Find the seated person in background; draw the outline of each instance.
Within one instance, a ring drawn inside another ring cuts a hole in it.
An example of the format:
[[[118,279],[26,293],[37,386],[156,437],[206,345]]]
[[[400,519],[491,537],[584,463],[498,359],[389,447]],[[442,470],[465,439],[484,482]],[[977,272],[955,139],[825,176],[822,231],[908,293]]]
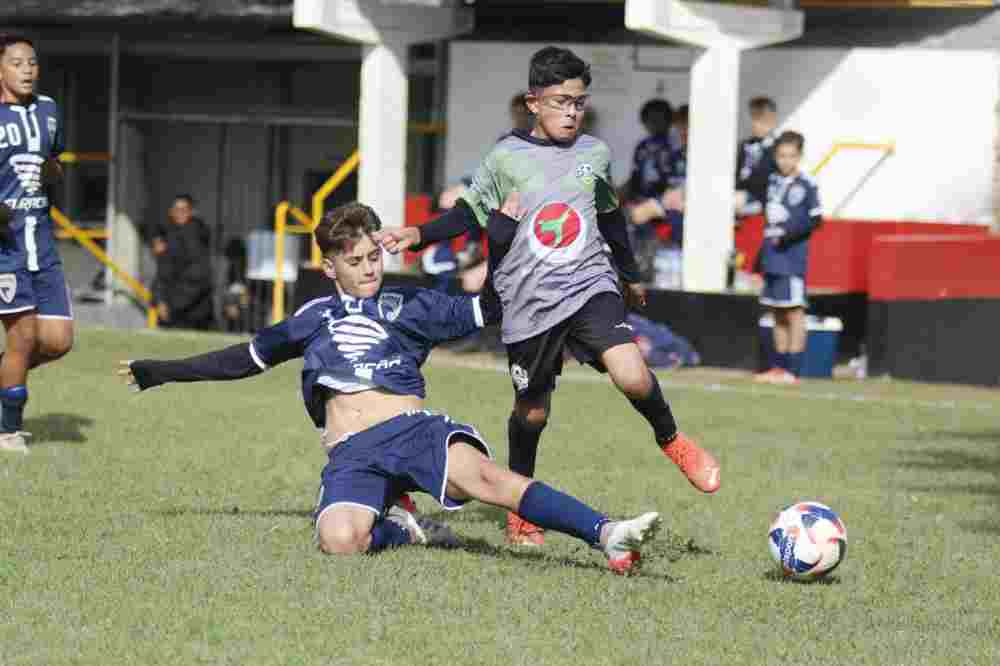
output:
[[[749,110],[751,121],[751,136],[740,142],[737,157],[736,190],[736,208],[738,217],[743,217],[760,214],[766,201],[770,175],[777,170],[774,156],[775,142],[778,135],[778,120],[776,102],[768,97],[755,97],[749,101]]]
[[[157,262],[156,276],[152,290],[161,325],[174,328],[211,329],[214,323],[213,282],[211,259],[211,232],[204,222],[193,215],[194,201],[190,195],[182,194],[176,197],[168,213],[168,223],[158,228],[152,242],[152,250]]]
[[[654,322],[633,312],[629,312],[626,320],[633,330],[635,340],[648,366],[654,368],[674,368],[700,365],[701,361],[700,357],[688,340],[676,334],[665,324]]]
[[[252,341],[187,359],[171,361],[124,361],[121,374],[139,391],[169,382],[241,379],[296,358],[305,358],[301,381],[306,409],[317,428],[324,428],[321,440],[328,453],[316,509],[316,532],[320,549],[326,554],[353,554],[431,542],[431,537],[412,514],[394,504],[403,492],[420,490],[433,496],[445,509],[456,510],[472,499],[511,510],[532,523],[576,537],[604,554],[611,569],[619,575],[635,572],[642,545],[654,535],[661,518],[653,511],[629,520],[613,520],[551,486],[497,466],[477,429],[424,409],[425,381],[420,368],[436,344],[465,335],[500,317],[499,300],[492,291],[488,297],[451,297],[428,289],[383,288],[383,251],[371,237],[382,225],[372,208],[354,202],[330,211],[313,232],[323,254],[323,271],[336,284],[336,294],[308,302],[289,319],[259,332]]]
[[[640,120],[649,135],[635,147],[630,178],[624,190],[623,199],[627,202],[624,208],[630,220],[629,231],[643,280],[649,282],[652,278],[653,257],[662,238],[669,239],[669,227],[665,226],[665,211],[657,203],[668,189],[671,173],[671,154],[675,147],[670,135],[674,109],[666,99],[655,98],[645,102],[640,111]]]
[[[821,221],[821,208],[816,183],[799,169],[805,138],[797,132],[787,131],[780,135],[775,143],[776,173],[771,174],[765,211],[766,223],[763,242],[758,258],[765,283],[759,302],[770,309],[774,316],[773,341],[774,354],[769,369],[754,376],[756,383],[798,384],[807,338],[805,311],[806,306],[805,279],[808,261],[808,239]]]

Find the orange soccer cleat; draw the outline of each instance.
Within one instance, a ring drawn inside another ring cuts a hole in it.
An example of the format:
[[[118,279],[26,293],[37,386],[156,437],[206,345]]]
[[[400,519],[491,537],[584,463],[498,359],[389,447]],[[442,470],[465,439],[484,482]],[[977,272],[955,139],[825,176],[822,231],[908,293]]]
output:
[[[701,491],[707,493],[715,493],[721,485],[719,464],[715,458],[683,433],[678,433],[672,441],[662,445],[662,450],[680,469],[694,486]]]
[[[512,545],[529,546],[540,546],[544,545],[544,530],[541,528],[525,520],[513,512],[507,513],[507,524],[505,537],[508,544]]]

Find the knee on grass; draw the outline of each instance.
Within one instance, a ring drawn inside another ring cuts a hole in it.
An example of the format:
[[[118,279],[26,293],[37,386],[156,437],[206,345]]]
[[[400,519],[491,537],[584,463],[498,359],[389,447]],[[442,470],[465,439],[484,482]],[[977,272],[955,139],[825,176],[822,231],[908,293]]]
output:
[[[322,520],[318,530],[318,542],[319,548],[325,555],[345,555],[362,553],[367,551],[370,541],[370,532],[365,531],[350,523],[331,520],[324,524]]]

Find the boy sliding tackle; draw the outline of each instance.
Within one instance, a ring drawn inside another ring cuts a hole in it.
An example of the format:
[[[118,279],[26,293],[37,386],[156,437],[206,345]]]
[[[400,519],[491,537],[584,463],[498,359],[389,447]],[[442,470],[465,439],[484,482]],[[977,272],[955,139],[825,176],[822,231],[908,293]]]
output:
[[[258,333],[252,341],[187,359],[168,361],[125,361],[121,372],[139,391],[169,382],[241,379],[293,358],[304,358],[302,389],[306,409],[316,425],[325,429],[321,441],[329,452],[315,519],[320,550],[331,555],[375,551],[429,540],[415,517],[393,504],[403,492],[422,490],[436,499],[451,511],[471,499],[506,508],[532,522],[579,538],[604,552],[616,573],[631,573],[639,560],[639,548],[658,529],[659,515],[653,511],[625,521],[613,521],[572,497],[496,465],[479,433],[472,427],[423,410],[424,382],[420,367],[435,344],[472,333],[497,316],[497,306],[489,298],[453,297],[428,289],[382,288],[382,250],[371,237],[382,226],[373,209],[355,202],[330,211],[315,231],[325,274],[336,282],[337,294],[309,302],[290,318]]]
[[[588,102],[589,66],[568,50],[548,46],[531,59],[527,103],[536,120],[531,132],[516,130],[495,145],[457,205],[438,220],[427,225],[383,232],[378,238],[389,251],[423,247],[486,226],[489,243],[489,280],[503,304],[502,330],[515,397],[508,425],[511,470],[528,477],[533,476],[539,439],[549,417],[551,394],[562,368],[563,351],[567,347],[580,360],[607,374],[652,428],[657,445],[673,460],[697,489],[712,493],[720,487],[720,470],[715,458],[680,432],[655,376],[647,368],[626,319],[626,304],[644,305],[645,295],[610,177],[609,147],[581,130]],[[512,513],[508,517],[507,535],[509,542],[530,545],[544,542],[539,529]],[[517,210],[491,215],[506,203]],[[619,276],[624,285],[624,300],[619,287]],[[516,193],[517,201],[507,199]]]

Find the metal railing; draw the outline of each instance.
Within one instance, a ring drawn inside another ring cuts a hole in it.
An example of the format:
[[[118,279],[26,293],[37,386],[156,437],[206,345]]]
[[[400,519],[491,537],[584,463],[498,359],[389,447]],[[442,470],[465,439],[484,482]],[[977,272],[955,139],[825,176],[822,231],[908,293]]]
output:
[[[71,239],[77,242],[122,281],[146,308],[147,328],[156,328],[158,319],[151,292],[146,286],[115,263],[102,247],[96,244],[94,240],[106,240],[111,236],[105,227],[86,229],[78,227],[57,207],[50,206],[50,215],[59,228],[53,231],[56,239]],[[111,154],[103,152],[74,152],[69,151],[59,154],[58,161],[64,164],[77,164],[85,162],[107,162],[111,160]]]
[[[815,176],[825,169],[839,152],[850,150],[873,151],[878,151],[882,153],[880,157],[864,174],[858,181],[854,188],[833,208],[830,217],[837,218],[841,212],[868,181],[877,169],[891,156],[895,153],[896,147],[894,141],[882,143],[856,142],[845,141],[835,143],[820,162],[812,169],[812,175]]]
[[[310,218],[305,212],[286,201],[279,202],[275,210],[274,230],[275,238],[275,276],[273,284],[271,322],[276,323],[285,318],[285,282],[284,277],[285,233],[311,234],[323,217],[326,199],[356,170],[360,162],[360,154],[356,149],[351,155],[312,196],[312,217]],[[320,248],[313,237],[311,241],[310,263],[313,268],[320,267],[322,259]],[[288,224],[288,215],[295,218],[300,224]]]
[[[147,326],[152,329],[157,327],[157,316],[151,292],[139,281],[119,267],[101,247],[94,242],[88,232],[76,226],[56,207],[52,206],[49,211],[52,218],[69,237],[75,240],[86,249],[102,264],[110,269],[145,305],[147,313]]]

